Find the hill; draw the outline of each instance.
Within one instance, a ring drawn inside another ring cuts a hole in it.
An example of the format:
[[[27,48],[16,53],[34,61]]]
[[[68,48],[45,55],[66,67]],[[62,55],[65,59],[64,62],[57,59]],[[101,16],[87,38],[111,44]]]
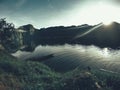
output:
[[[101,23],[97,25],[91,26],[86,24],[78,26],[74,26],[64,27],[65,26],[52,27],[46,28],[36,29],[31,25],[26,25],[22,26],[18,29],[22,29],[26,31],[27,32],[23,34],[24,39],[23,40],[24,44],[31,48],[34,48],[39,45],[62,45],[67,43],[70,44],[76,44],[91,45],[95,45],[104,48],[104,47],[108,47],[114,49],[115,49],[119,48],[120,44],[120,35],[119,37],[120,31],[120,24],[116,22],[114,22],[109,25],[107,25],[107,26],[102,23]]]
[[[76,42],[79,42],[80,44],[89,45],[94,45],[104,48],[105,47],[109,47],[115,49],[120,47],[120,42],[119,44],[120,40],[120,24],[115,22],[111,23],[112,24],[105,26],[107,25],[102,24],[97,28],[96,28],[91,32],[85,35],[80,37],[78,35],[78,39],[77,37]]]

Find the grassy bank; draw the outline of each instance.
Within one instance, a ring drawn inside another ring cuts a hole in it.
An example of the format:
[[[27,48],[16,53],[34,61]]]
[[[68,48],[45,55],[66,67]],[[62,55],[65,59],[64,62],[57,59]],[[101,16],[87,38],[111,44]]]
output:
[[[0,50],[0,90],[119,90],[120,86],[120,78],[119,74],[115,74],[96,70],[82,70],[79,68],[76,69],[72,71],[64,73],[59,73],[55,72],[48,67],[43,64],[39,62],[29,61],[24,61],[18,60],[14,57],[12,56],[8,53],[3,50]]]

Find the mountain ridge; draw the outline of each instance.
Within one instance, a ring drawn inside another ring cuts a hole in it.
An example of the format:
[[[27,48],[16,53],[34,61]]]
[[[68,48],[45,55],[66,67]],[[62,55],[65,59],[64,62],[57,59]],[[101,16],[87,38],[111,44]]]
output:
[[[89,44],[87,45],[91,44],[95,44],[94,45],[104,48],[105,47],[115,48],[113,49],[118,48],[119,48],[120,44],[119,41],[120,43],[120,38],[119,33],[120,35],[120,24],[115,22],[114,22],[109,25],[103,25],[105,24],[102,25],[92,32],[88,34],[83,37],[77,39],[79,40],[76,40],[81,42],[79,43],[85,44]]]
[[[26,31],[27,33],[24,35],[26,40],[24,41],[29,43],[27,43],[28,46],[34,44],[35,46],[42,45],[63,45],[67,43],[68,44],[76,44],[89,45],[93,45],[104,48],[105,47],[107,47],[115,49],[120,47],[120,35],[119,37],[120,31],[120,24],[116,22],[113,22],[109,25],[105,25],[102,23],[93,26],[86,24],[81,25],[77,26],[70,26],[66,27],[62,26],[51,27],[38,29],[34,28],[34,26],[30,24],[22,26],[18,29],[22,29]],[[82,37],[78,37],[81,36],[82,34]],[[79,36],[76,38],[74,37]]]

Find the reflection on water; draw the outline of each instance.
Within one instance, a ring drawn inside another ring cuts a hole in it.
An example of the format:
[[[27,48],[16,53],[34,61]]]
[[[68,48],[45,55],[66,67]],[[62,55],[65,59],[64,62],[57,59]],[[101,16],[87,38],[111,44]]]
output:
[[[71,45],[65,44],[67,45],[59,46],[39,46],[34,50],[36,51],[29,53],[31,52],[23,52],[19,51],[14,54],[13,55],[19,58],[25,60],[23,59],[38,57],[38,58],[43,56],[53,54],[54,56],[54,57],[44,61],[44,63],[53,68],[56,70],[60,71],[64,70],[65,71],[73,69],[79,66],[79,67],[84,68],[88,66],[92,67],[90,68],[103,69],[108,70],[116,72],[120,72],[120,50],[114,50],[106,48],[104,48],[102,49],[95,46],[89,46],[75,45]]]

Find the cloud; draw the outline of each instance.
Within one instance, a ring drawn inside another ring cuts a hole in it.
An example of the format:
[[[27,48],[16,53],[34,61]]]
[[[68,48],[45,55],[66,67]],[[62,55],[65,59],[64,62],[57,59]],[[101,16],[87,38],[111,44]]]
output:
[[[118,3],[120,3],[120,0],[112,0],[115,1]]]
[[[24,5],[27,1],[28,0],[18,0],[15,5],[16,7],[20,7]]]
[[[118,5],[120,5],[120,0],[111,0],[112,2]]]

